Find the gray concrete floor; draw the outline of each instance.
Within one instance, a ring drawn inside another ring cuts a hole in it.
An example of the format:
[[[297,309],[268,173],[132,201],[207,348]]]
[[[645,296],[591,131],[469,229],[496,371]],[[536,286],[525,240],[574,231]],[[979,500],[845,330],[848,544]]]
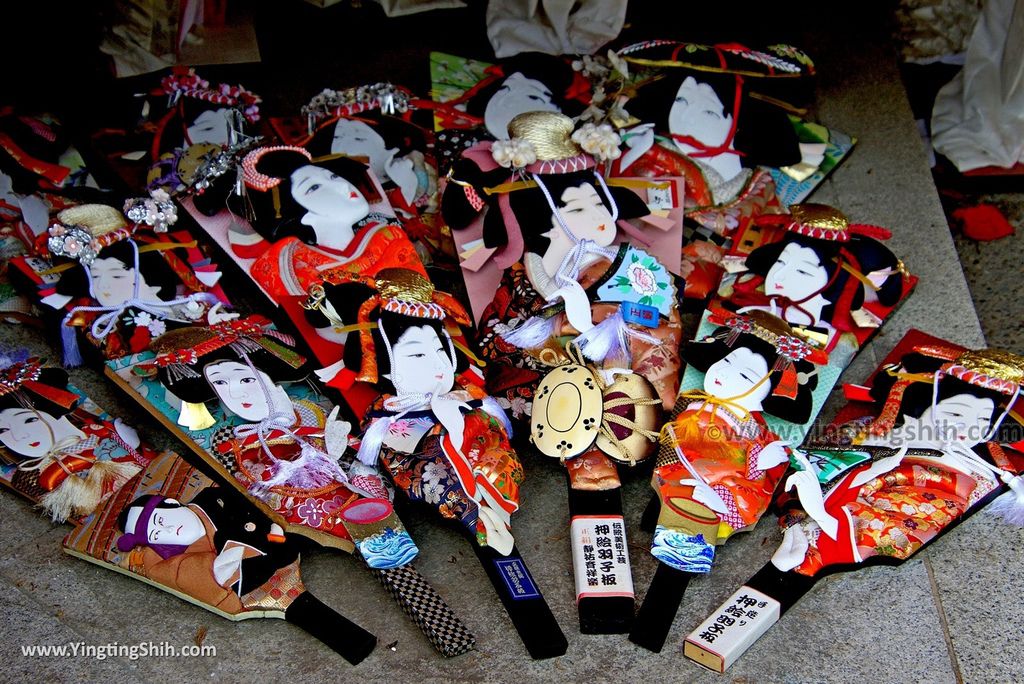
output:
[[[319,549],[302,558],[307,585],[318,597],[379,636],[381,646],[356,669],[292,625],[269,620],[233,624],[143,584],[61,554],[60,541],[67,528],[51,525],[14,496],[0,494],[1,579],[10,588],[3,633],[3,679],[74,681],[302,680],[352,677],[364,681],[533,681],[808,682],[1009,682],[1024,679],[1024,635],[1019,618],[1020,552],[1024,531],[998,524],[982,512],[899,568],[870,568],[825,579],[723,676],[709,673],[682,657],[682,639],[769,558],[780,537],[771,519],[722,548],[711,575],[690,584],[664,652],[655,655],[632,645],[622,636],[582,636],[576,629],[563,478],[555,464],[528,461],[522,511],[514,519],[520,547],[570,641],[567,656],[543,662],[530,662],[464,538],[426,518],[406,520],[423,553],[416,564],[478,636],[478,651],[448,661],[438,656],[374,581],[353,559]],[[894,51],[879,34],[874,41],[836,26],[808,36],[803,45],[817,59],[819,78],[818,120],[859,137],[858,147],[812,199],[836,205],[856,221],[892,227],[894,247],[921,280],[918,289],[854,363],[844,380],[860,381],[908,329],[916,327],[968,346],[982,346],[985,338],[933,185],[896,68]],[[33,659],[20,657],[20,645],[84,641],[89,644],[155,642],[190,643],[202,627],[218,656],[204,659]],[[1003,311],[1015,288],[1007,278],[1019,273],[1019,241],[1011,258],[1007,242],[982,246],[977,265],[967,260],[969,274],[1007,276],[973,293],[988,333],[1013,350],[1022,351],[1018,316],[1016,337],[997,337],[1007,327],[987,311]],[[656,565],[647,552],[650,537],[636,528],[649,493],[645,473],[626,481],[624,495],[638,598],[642,598]],[[77,370],[72,379],[106,409],[133,421],[150,441],[173,447],[173,441],[94,371]],[[31,330],[3,328],[4,341],[56,359],[52,349]],[[833,412],[842,398],[833,396],[827,411]]]

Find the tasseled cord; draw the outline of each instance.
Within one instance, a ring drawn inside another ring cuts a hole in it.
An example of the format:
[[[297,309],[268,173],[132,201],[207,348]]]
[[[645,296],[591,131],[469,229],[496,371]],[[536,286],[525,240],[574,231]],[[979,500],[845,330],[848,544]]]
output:
[[[546,316],[538,315],[530,318],[515,328],[502,324],[496,325],[496,332],[506,342],[518,348],[532,350],[544,346],[550,338],[555,335],[555,316]]]
[[[576,338],[576,342],[584,356],[595,362],[603,362],[609,359],[622,360],[625,366],[631,365],[631,356],[628,338],[635,338],[653,345],[657,345],[661,342],[654,336],[632,329],[625,321],[620,309],[613,314],[609,316],[589,330]]]

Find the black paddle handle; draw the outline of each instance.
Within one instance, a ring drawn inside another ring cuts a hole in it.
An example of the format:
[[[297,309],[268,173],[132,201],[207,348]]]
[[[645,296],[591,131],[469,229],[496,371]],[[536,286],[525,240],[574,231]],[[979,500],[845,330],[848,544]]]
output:
[[[630,641],[650,651],[661,652],[673,623],[687,586],[694,574],[676,569],[664,563],[659,563],[657,569],[633,624],[629,637]]]
[[[568,647],[567,640],[517,549],[513,547],[508,556],[502,556],[490,547],[482,546],[470,540],[478,558],[496,591],[531,658],[538,660],[564,655]]]
[[[285,619],[306,631],[346,659],[349,663],[356,665],[366,658],[374,649],[377,643],[377,637],[349,620],[306,591],[298,596],[285,611]]]

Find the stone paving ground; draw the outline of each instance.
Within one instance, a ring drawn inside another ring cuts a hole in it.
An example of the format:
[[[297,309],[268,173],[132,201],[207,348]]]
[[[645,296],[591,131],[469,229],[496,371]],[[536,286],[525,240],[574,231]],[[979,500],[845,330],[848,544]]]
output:
[[[352,678],[364,682],[604,682],[609,681],[766,683],[771,682],[1011,682],[1023,679],[1024,631],[1020,618],[1020,555],[1024,531],[996,524],[983,511],[899,568],[873,568],[825,579],[722,677],[704,670],[681,657],[682,639],[769,558],[780,537],[769,519],[722,548],[711,576],[691,583],[663,653],[649,654],[620,636],[581,636],[576,628],[563,479],[558,465],[528,458],[522,510],[514,519],[520,546],[570,642],[566,657],[540,662],[529,661],[470,549],[459,535],[427,518],[406,517],[423,553],[416,564],[478,636],[478,650],[449,661],[438,656],[371,577],[350,558],[320,549],[303,557],[305,582],[320,599],[379,636],[381,646],[356,669],[293,626],[270,619],[234,624],[145,585],[61,554],[60,541],[67,528],[52,525],[12,495],[0,495],[0,580],[9,588],[0,654],[5,665],[0,679],[11,681],[301,681]],[[984,345],[983,331],[1000,344],[1022,352],[1017,294],[1021,238],[974,247],[957,243],[974,291],[968,287],[919,141],[879,9],[859,7],[836,19],[793,21],[804,32],[790,37],[816,56],[819,76],[816,119],[859,138],[855,151],[813,198],[836,205],[856,221],[892,227],[894,248],[921,279],[918,289],[850,368],[845,380],[860,381],[910,328],[917,327],[971,347]],[[22,644],[191,643],[201,629],[218,656],[198,659],[34,659],[20,656]],[[648,497],[647,472],[628,476],[623,494],[639,600],[656,567],[647,550],[651,537],[636,528]],[[144,437],[173,448],[174,442],[95,372],[78,369],[72,380],[111,412],[139,425]],[[51,348],[29,330],[3,328],[3,340],[54,358]],[[330,47],[348,55],[353,72],[337,71],[335,85],[360,82],[370,69],[339,43]],[[414,20],[442,41],[438,21],[425,15]],[[283,80],[275,96],[296,86]],[[373,36],[386,49],[387,33]]]

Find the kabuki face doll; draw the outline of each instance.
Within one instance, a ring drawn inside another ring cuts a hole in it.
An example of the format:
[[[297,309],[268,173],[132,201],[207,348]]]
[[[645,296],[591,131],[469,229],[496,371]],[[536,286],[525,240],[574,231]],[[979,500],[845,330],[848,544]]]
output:
[[[186,547],[206,536],[207,532],[199,516],[189,508],[172,499],[166,499],[152,507],[133,504],[126,509],[121,530],[133,530],[140,529],[140,517],[145,514],[147,519],[141,521],[145,537],[145,544],[153,548],[164,546]]]
[[[769,364],[766,358],[749,347],[737,346],[720,360],[712,364],[706,372],[703,382],[704,392],[719,397],[744,397],[748,410],[758,410],[761,406],[762,402],[770,393],[772,389],[771,384],[760,381],[769,375]]]
[[[678,147],[686,154],[696,154],[728,180],[741,172],[740,157],[733,152],[735,131],[732,113],[727,111],[715,90],[708,84],[688,76],[683,81],[669,110],[668,119],[669,130]],[[706,150],[712,150],[717,153],[707,155]]]
[[[267,321],[258,316],[209,326],[176,330],[157,338],[151,347],[156,354],[155,360],[146,368],[154,370],[163,385],[183,402],[178,423],[192,430],[201,430],[216,424],[207,407],[208,402],[218,399],[227,416],[237,416],[246,423],[257,423],[277,414],[290,417],[295,411],[283,383],[299,380],[306,375],[305,360],[292,349],[294,340],[267,327]]]
[[[399,393],[412,393],[416,394],[439,393],[450,391],[454,384],[455,372],[455,362],[450,339],[442,338],[438,326],[425,325],[407,327],[393,343],[391,351],[392,365],[391,372],[385,375],[395,386]]]
[[[271,400],[281,392],[275,391],[271,397],[267,396],[267,390],[278,390],[277,386],[266,373],[241,362],[226,360],[207,364],[203,369],[204,376],[226,409],[230,412],[249,422],[257,422],[267,417],[275,407]]]

